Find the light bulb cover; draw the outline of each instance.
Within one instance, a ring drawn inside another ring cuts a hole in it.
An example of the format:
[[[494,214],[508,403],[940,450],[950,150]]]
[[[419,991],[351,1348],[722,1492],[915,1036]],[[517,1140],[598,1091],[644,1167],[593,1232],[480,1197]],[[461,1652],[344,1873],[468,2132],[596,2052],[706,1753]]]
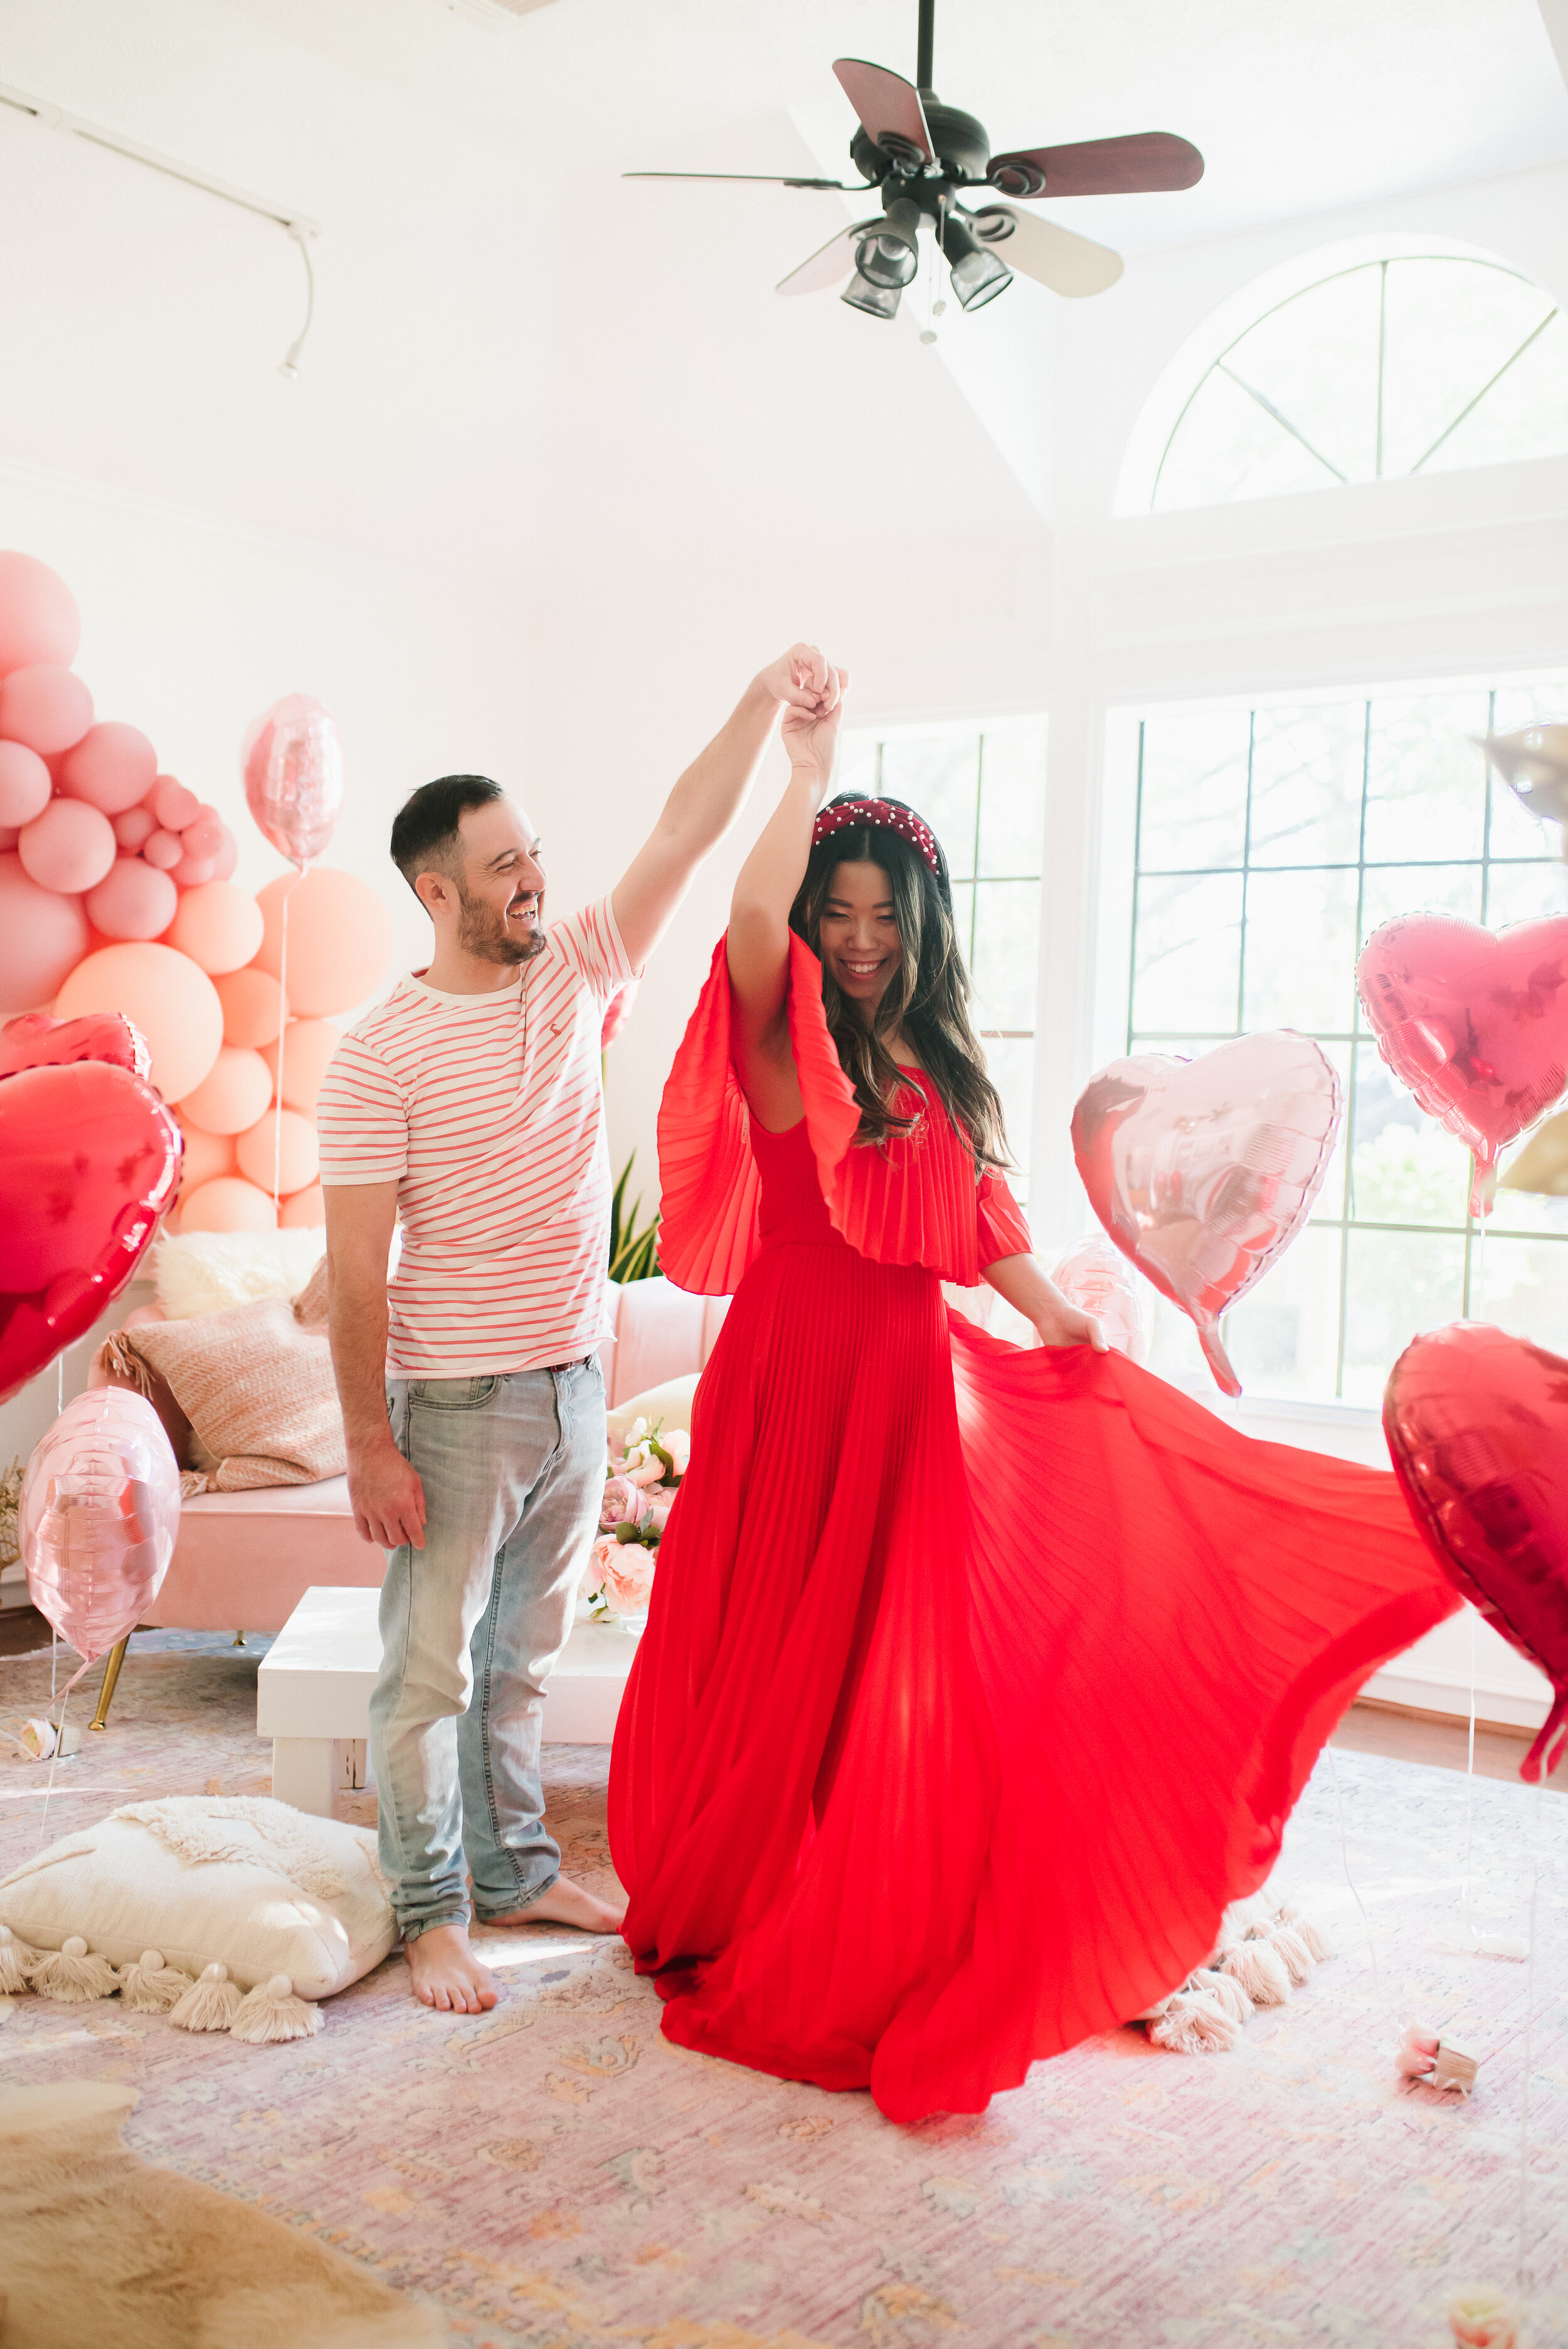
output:
[[[898,309],[902,292],[900,285],[886,286],[875,284],[862,275],[858,268],[841,295],[841,300],[870,316],[886,319],[893,318]]]
[[[965,222],[949,214],[943,225],[943,250],[949,263],[952,285],[962,307],[967,312],[993,299],[1012,282],[1013,274],[996,253],[980,245]]]
[[[886,206],[884,220],[857,243],[855,254],[857,271],[873,285],[899,289],[912,282],[919,267],[918,237],[921,216],[917,207],[907,198],[898,198]]]

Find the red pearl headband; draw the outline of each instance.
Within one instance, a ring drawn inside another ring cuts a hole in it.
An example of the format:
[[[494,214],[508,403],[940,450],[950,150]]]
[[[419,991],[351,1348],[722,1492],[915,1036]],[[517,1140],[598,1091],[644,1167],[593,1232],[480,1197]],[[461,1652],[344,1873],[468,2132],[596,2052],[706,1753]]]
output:
[[[874,799],[850,802],[822,809],[816,818],[812,834],[812,847],[843,829],[874,825],[896,833],[919,852],[934,874],[940,874],[939,854],[934,836],[923,821],[908,810]]]

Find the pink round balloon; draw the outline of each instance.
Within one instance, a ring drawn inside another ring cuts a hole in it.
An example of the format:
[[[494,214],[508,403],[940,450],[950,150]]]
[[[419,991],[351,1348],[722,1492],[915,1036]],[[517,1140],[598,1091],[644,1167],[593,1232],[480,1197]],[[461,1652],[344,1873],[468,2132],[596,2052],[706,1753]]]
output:
[[[314,1120],[318,1096],[326,1071],[343,1039],[343,1030],[325,1019],[292,1019],[283,1039],[282,1099],[284,1106]],[[279,1055],[278,1042],[273,1041],[264,1053],[276,1090]]]
[[[20,827],[33,820],[47,805],[53,791],[52,778],[43,759],[35,751],[19,743],[0,740],[0,824]]]
[[[66,754],[60,768],[60,790],[66,796],[85,802],[112,817],[135,807],[153,786],[157,770],[154,746],[138,729],[119,720],[96,723]]]
[[[1493,1172],[1501,1153],[1561,1096],[1568,1081],[1568,915],[1518,925],[1495,935],[1454,916],[1425,914],[1395,918],[1372,933],[1357,962],[1357,990],[1382,1056],[1424,1110],[1469,1147],[1476,1160],[1470,1211],[1478,1216],[1491,1212]]]
[[[288,905],[286,992],[292,1012],[312,1018],[345,1011],[372,996],[384,976],[393,947],[391,915],[377,892],[356,875],[333,868],[318,867],[302,875],[281,874],[256,894],[265,919],[264,941],[256,957],[256,967],[280,977],[284,949],[283,911]]]
[[[344,789],[342,751],[335,723],[325,709],[309,697],[294,694],[276,702],[248,732],[242,760],[247,802],[254,820],[268,841],[303,871],[321,852],[330,839],[341,810]]]
[[[263,942],[263,916],[254,896],[229,883],[212,880],[189,889],[181,896],[168,943],[189,956],[211,977],[232,974],[250,963]],[[178,883],[180,870],[177,866],[173,878]]]
[[[232,878],[237,867],[239,857],[238,842],[225,824],[222,828],[222,840],[213,861],[213,879],[222,881]]]
[[[141,854],[148,862],[163,870],[172,871],[183,861],[184,852],[178,834],[160,828],[150,833],[142,843]]]
[[[122,849],[133,853],[139,852],[156,827],[151,812],[142,804],[120,812],[112,821],[117,841]]]
[[[193,821],[182,828],[181,835],[186,855],[197,858],[215,858],[222,848],[225,834],[225,828],[218,816],[211,811],[202,810]]]
[[[240,1176],[227,1175],[210,1180],[182,1198],[180,1213],[181,1231],[256,1232],[276,1229],[277,1216],[270,1193]]]
[[[216,1061],[222,1039],[222,1010],[211,981],[189,957],[160,943],[132,942],[103,947],[82,960],[60,986],[56,1009],[63,1019],[95,1011],[119,1011],[145,1036],[151,1057],[151,1080],[167,1101],[177,1102],[201,1083]]]
[[[213,1135],[236,1136],[250,1128],[265,1113],[272,1098],[272,1071],[260,1051],[224,1044],[206,1078],[180,1102],[181,1122],[188,1118],[194,1125]]]
[[[86,895],[85,908],[96,932],[107,939],[117,941],[157,939],[170,926],[180,900],[171,877],[133,855],[121,855],[107,876]]]
[[[1104,1237],[1089,1235],[1067,1250],[1053,1268],[1050,1278],[1069,1301],[1099,1319],[1109,1344],[1140,1363],[1147,1359],[1150,1344],[1150,1315],[1147,1309],[1148,1291],[1125,1257]]]
[[[1264,1274],[1304,1226],[1327,1169],[1341,1119],[1339,1076],[1318,1045],[1289,1030],[1242,1037],[1188,1061],[1150,1053],[1114,1061],[1090,1080],[1074,1109],[1072,1134],[1077,1167],[1096,1213],[1113,1242],[1161,1292],[1192,1318],[1207,1361],[1222,1391],[1235,1396],[1242,1391],[1218,1333],[1219,1319]]]
[[[160,825],[171,833],[179,833],[198,816],[201,807],[196,795],[171,775],[159,774],[150,793],[150,803]]]
[[[310,1120],[286,1108],[281,1111],[270,1110],[236,1140],[236,1158],[242,1174],[271,1195],[276,1164],[279,1196],[287,1196],[315,1182],[319,1170],[319,1151],[315,1127]]]
[[[13,826],[0,826],[0,852],[14,850],[19,838],[19,828]]]
[[[0,681],[0,737],[18,742],[46,756],[64,752],[83,737],[93,722],[92,697],[84,682],[64,667],[45,664],[20,667]]]
[[[183,1134],[185,1146],[181,1171],[183,1197],[187,1197],[208,1182],[234,1174],[235,1165],[232,1134],[211,1134],[191,1123],[183,1103],[178,1120]]]
[[[24,868],[39,885],[63,895],[86,893],[104,879],[114,865],[118,845],[108,818],[94,807],[77,800],[57,799],[19,833],[18,850]]]
[[[276,978],[253,966],[216,978],[215,985],[223,1011],[225,1042],[258,1048],[274,1043],[284,1022],[282,992]]]
[[[183,890],[198,888],[211,882],[215,876],[216,858],[201,858],[184,854],[172,869],[172,876],[178,887]]]
[[[0,552],[0,678],[19,667],[43,664],[69,667],[80,646],[81,622],[75,600],[62,577],[36,557],[17,551]]]
[[[318,1183],[310,1185],[282,1201],[279,1216],[279,1228],[318,1228],[325,1226],[325,1198],[322,1185]]]
[[[60,1636],[89,1664],[133,1630],[161,1586],[172,1554],[181,1515],[180,1470],[167,1435],[150,1402],[126,1388],[102,1387],[76,1397],[44,1436],[29,1459],[19,1502],[18,1528],[30,1599]]]
[[[64,979],[87,953],[90,943],[89,925],[79,898],[62,896],[37,885],[26,872],[16,853],[0,853],[0,1012],[23,1012],[50,1004]]]

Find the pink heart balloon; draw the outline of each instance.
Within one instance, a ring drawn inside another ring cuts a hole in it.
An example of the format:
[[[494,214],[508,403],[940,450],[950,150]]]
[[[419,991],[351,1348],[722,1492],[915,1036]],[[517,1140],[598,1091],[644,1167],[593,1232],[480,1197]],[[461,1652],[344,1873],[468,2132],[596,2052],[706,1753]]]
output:
[[[1568,1087],[1568,916],[1522,924],[1495,935],[1455,916],[1425,914],[1398,917],[1376,929],[1357,959],[1357,992],[1383,1058],[1423,1108],[1473,1152],[1472,1215],[1491,1212],[1493,1172],[1501,1151],[1543,1113]]]
[[[1153,1053],[1114,1061],[1090,1080],[1075,1107],[1071,1131],[1078,1169],[1096,1212],[1111,1239],[1162,1293],[1190,1315],[1217,1383],[1233,1397],[1242,1389],[1217,1332],[1220,1317],[1254,1285],[1301,1229],[1324,1178],[1340,1123],[1342,1093],[1338,1075],[1318,1045],[1289,1030],[1240,1037],[1189,1062]]]
[[[1517,1651],[1533,1662],[1553,1683],[1556,1702],[1521,1768],[1521,1775],[1532,1783],[1552,1767],[1568,1733],[1568,1361],[1488,1324],[1460,1322],[1417,1337],[1397,1361],[1384,1391],[1383,1421],[1393,1464],[1412,1514],[1447,1578]]]
[[[144,1038],[129,1020],[116,1013],[97,1014],[62,1020],[36,1011],[11,1019],[0,1028],[0,1078],[23,1069],[85,1061],[100,1061],[121,1067],[145,1081],[150,1073],[150,1055]]]
[[[1063,1254],[1051,1269],[1050,1278],[1070,1302],[1099,1320],[1108,1343],[1140,1363],[1148,1358],[1150,1337],[1147,1294],[1127,1257],[1099,1235],[1083,1237]]]
[[[129,1390],[105,1387],[77,1396],[42,1438],[29,1459],[18,1508],[18,1526],[29,1596],[60,1636],[89,1664],[133,1630],[165,1578],[178,1529],[181,1501],[179,1467],[168,1436],[150,1402]]]
[[[289,695],[272,707],[247,732],[242,753],[247,802],[254,820],[270,843],[303,872],[327,843],[341,811],[344,793],[343,755],[334,719],[321,705],[307,696]]]

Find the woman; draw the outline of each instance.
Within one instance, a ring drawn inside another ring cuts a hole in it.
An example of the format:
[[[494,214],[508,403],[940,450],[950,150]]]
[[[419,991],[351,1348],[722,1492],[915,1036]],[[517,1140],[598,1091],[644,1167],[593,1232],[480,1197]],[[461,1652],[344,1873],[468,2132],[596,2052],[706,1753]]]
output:
[[[1039,2059],[1139,2013],[1180,1982],[1212,1948],[1223,1908],[1264,1881],[1313,1759],[1362,1680],[1453,1606],[1387,1475],[1249,1439],[1115,1352],[1046,1278],[1004,1181],[1002,1112],[969,1022],[944,861],[926,826],[895,801],[820,802],[832,763],[842,680],[825,677],[818,709],[787,716],[789,785],[737,883],[731,921],[665,1092],[660,1124],[665,1271],[683,1287],[735,1299],[702,1384],[691,1464],[664,1537],[648,1624],[619,1719],[611,1785],[612,1850],[630,1898],[624,1937],[665,1998],[665,2033],[684,2045],[830,2088],[869,2086],[892,2118],[979,2109]],[[983,1277],[1038,1330],[1039,1350],[1009,1347],[944,1308],[940,1282]]]

